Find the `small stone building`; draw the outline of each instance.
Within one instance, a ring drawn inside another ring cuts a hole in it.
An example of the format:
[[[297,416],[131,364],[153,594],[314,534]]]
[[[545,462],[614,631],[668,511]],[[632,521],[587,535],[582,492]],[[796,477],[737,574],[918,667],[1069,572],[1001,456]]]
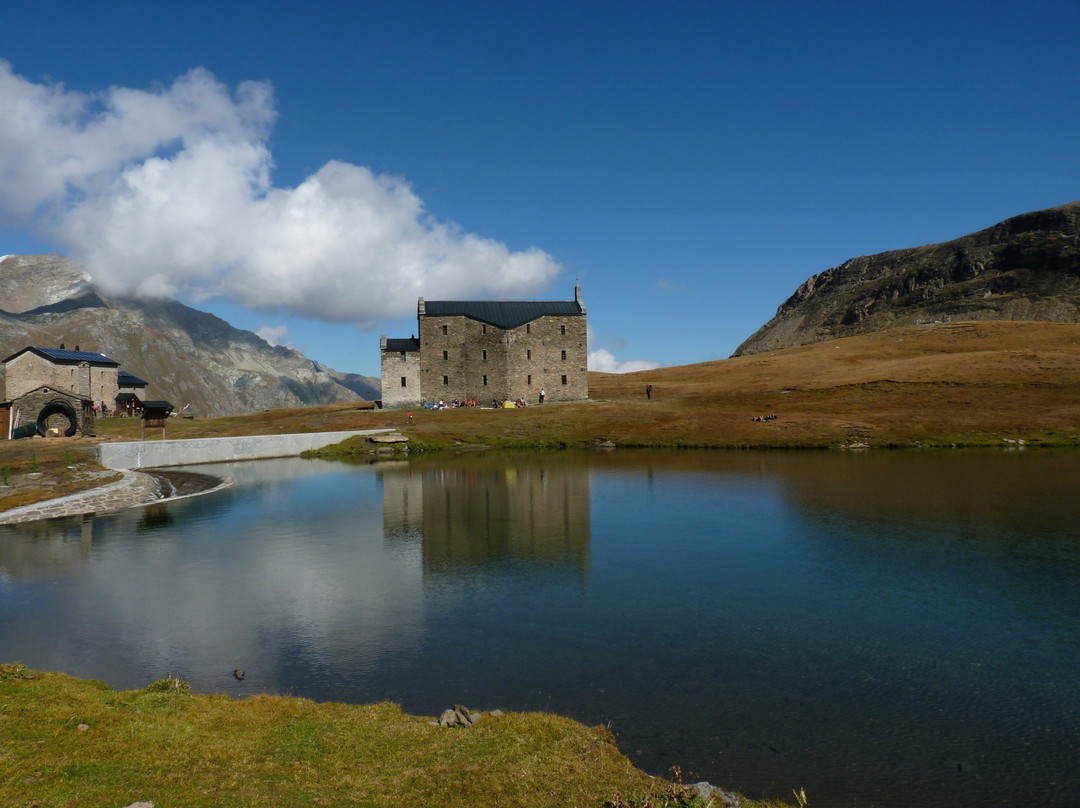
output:
[[[50,426],[54,418],[60,421],[70,421],[73,414],[77,431],[85,436],[93,433],[94,404],[113,401],[117,393],[118,362],[98,353],[66,349],[29,346],[4,359],[6,397],[11,403],[11,429],[32,421],[48,421]]]
[[[586,309],[581,299],[581,286],[576,286],[573,301],[527,301],[491,302],[418,300],[418,336],[407,339],[380,338],[382,405],[386,407],[418,406],[424,403],[474,400],[481,404],[506,400],[524,400],[532,404],[538,403],[543,390],[547,401],[583,400],[588,398]]]
[[[47,386],[64,389],[97,402],[114,400],[118,389],[118,369],[120,363],[99,353],[68,349],[29,346],[4,359],[7,398],[13,401],[32,389],[42,386]]]
[[[38,424],[40,434],[48,434],[50,429],[56,429],[60,435],[70,436],[76,434],[87,436],[93,434],[94,414],[94,400],[57,387],[41,386],[25,393],[12,402],[14,418],[11,428],[13,429],[31,422]]]

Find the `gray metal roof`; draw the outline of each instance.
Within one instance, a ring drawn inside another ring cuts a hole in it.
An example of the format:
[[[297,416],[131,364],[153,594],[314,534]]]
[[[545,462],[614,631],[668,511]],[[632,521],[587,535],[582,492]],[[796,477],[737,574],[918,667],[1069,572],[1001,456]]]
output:
[[[31,351],[55,362],[66,363],[76,363],[87,362],[91,364],[118,366],[120,363],[99,353],[83,351],[78,351],[60,348],[52,348],[37,346],[30,346],[15,353],[3,360],[6,363],[26,352]]]
[[[463,316],[506,329],[512,329],[545,316],[578,316],[583,313],[580,305],[575,301],[511,301],[507,302],[489,301],[424,301],[424,308],[426,316]]]
[[[149,384],[126,371],[120,370],[118,373],[118,386],[141,386],[145,387]]]
[[[387,338],[386,343],[386,350],[389,352],[412,352],[419,351],[420,347],[420,343],[419,338]]]

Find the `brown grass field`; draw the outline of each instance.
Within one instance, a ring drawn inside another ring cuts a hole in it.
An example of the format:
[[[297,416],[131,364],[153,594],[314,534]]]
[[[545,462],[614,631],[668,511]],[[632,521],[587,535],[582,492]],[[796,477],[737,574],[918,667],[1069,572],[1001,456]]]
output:
[[[1029,445],[1080,445],[1080,324],[1025,322],[968,322],[910,327],[746,357],[625,374],[590,373],[590,401],[498,410],[466,408],[444,411],[413,410],[415,424],[408,424],[406,410],[377,410],[369,403],[268,411],[223,419],[169,419],[167,438],[177,438],[394,427],[408,435],[414,450],[475,446],[555,448],[611,441],[620,446],[740,448],[905,447],[987,446],[1022,440]],[[0,511],[100,483],[88,478],[95,445],[103,440],[138,440],[141,426],[135,418],[98,420],[96,439],[39,438],[0,442],[0,463],[7,471],[11,487],[0,490]],[[161,430],[148,430],[147,439],[161,439]],[[645,399],[645,384],[653,384],[652,400]],[[41,477],[27,478],[35,461]],[[775,421],[753,421],[761,415],[776,415]],[[363,449],[358,442],[345,452]]]

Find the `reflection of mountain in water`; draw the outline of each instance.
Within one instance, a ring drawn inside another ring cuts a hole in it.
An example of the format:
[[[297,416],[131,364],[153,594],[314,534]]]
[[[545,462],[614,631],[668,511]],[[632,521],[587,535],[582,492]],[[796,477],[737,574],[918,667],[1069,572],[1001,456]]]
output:
[[[424,574],[458,568],[472,568],[501,561],[573,566],[584,573],[588,564],[590,536],[590,494],[588,465],[562,463],[534,456],[507,463],[505,458],[477,458],[471,462],[438,465],[418,463],[378,467],[383,491],[385,537],[392,541],[422,541]]]

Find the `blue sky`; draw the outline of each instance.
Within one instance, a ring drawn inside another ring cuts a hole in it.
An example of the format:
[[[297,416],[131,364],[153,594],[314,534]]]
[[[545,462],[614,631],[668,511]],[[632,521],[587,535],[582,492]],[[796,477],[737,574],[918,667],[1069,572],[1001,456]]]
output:
[[[378,376],[378,337],[414,334],[416,298],[570,299],[579,281],[589,310],[591,367],[612,371],[726,358],[808,277],[855,256],[951,239],[1019,213],[1080,200],[1080,0],[1016,3],[493,3],[154,3],[5,3],[0,17],[0,253],[60,252],[80,259],[110,292],[165,293],[294,347],[338,370]]]

